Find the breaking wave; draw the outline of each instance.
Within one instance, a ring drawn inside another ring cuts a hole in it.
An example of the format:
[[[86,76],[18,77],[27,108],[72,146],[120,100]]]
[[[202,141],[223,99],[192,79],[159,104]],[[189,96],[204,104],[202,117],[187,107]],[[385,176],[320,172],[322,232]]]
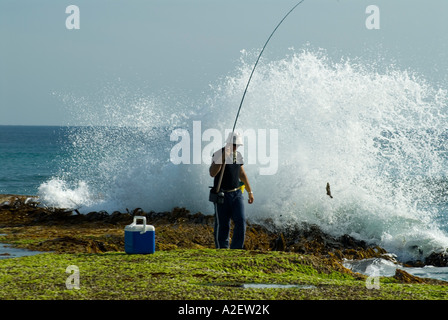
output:
[[[304,221],[317,224],[325,231],[336,235],[346,233],[361,239],[377,243],[403,259],[414,259],[448,247],[447,225],[445,219],[447,154],[446,150],[447,90],[433,86],[425,78],[410,71],[363,61],[346,59],[334,61],[322,50],[305,49],[300,51],[292,50],[285,58],[275,61],[261,61],[250,85],[238,123],[241,130],[278,130],[278,142],[267,151],[279,162],[274,174],[260,175],[260,160],[244,165],[256,195],[254,204],[246,206],[248,218],[253,220],[269,218],[279,225],[293,224]],[[253,65],[254,55],[243,50],[240,62],[233,73],[211,85],[208,94],[199,103],[168,94],[151,97],[136,91],[106,88],[95,100],[64,95],[63,100],[86,126],[70,128],[70,156],[61,166],[60,174],[40,186],[40,197],[50,205],[69,206],[71,202],[82,212],[93,210],[122,210],[140,207],[146,210],[170,210],[175,206],[183,206],[192,211],[213,212],[212,204],[208,200],[208,187],[212,182],[208,174],[209,157],[203,156],[199,164],[172,164],[170,152],[177,142],[169,139],[174,129],[185,129],[191,148],[203,149],[209,142],[202,134],[207,128],[222,132],[222,141],[214,141],[219,145],[224,144],[224,129],[231,129],[241,96]],[[242,149],[245,159],[257,159],[259,149],[247,145]],[[333,198],[328,197],[324,188],[329,182]],[[193,122],[200,123],[199,138],[193,128]],[[258,134],[258,142],[265,138]]]

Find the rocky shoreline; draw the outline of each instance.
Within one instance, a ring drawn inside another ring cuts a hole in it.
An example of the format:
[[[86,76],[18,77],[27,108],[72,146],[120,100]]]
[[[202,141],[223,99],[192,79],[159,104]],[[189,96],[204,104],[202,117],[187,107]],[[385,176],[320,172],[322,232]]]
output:
[[[184,208],[175,208],[169,212],[146,212],[139,208],[130,211],[109,213],[104,211],[81,214],[76,211],[57,208],[45,208],[40,206],[35,197],[12,195],[0,195],[0,242],[10,243],[18,247],[32,250],[62,253],[98,253],[112,251],[124,251],[124,227],[132,222],[134,215],[146,216],[148,223],[156,227],[156,250],[214,248],[213,233],[213,216],[197,213],[193,214]],[[343,260],[358,260],[372,258],[381,258],[398,263],[393,256],[381,247],[371,245],[347,235],[335,237],[325,233],[317,226],[303,223],[286,229],[278,229],[269,220],[257,224],[248,223],[245,246],[246,250],[277,251],[285,251],[316,256],[327,265],[322,267],[344,272],[353,273],[342,265]],[[394,278],[405,283],[447,283],[431,279],[422,279],[409,274],[398,268]],[[425,264],[436,266],[448,266],[448,258],[444,255],[435,253],[426,258]]]

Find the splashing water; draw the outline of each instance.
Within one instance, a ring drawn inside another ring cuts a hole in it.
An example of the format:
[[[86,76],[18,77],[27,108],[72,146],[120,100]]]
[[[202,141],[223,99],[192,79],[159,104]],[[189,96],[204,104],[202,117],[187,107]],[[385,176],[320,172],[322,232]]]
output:
[[[337,235],[347,233],[358,238],[374,242],[397,254],[403,259],[413,259],[448,246],[447,226],[440,218],[444,213],[447,159],[445,145],[448,136],[444,126],[448,114],[446,89],[434,88],[423,78],[407,70],[399,70],[393,66],[384,67],[355,60],[332,61],[323,51],[305,49],[300,52],[293,51],[282,60],[260,63],[250,85],[238,124],[243,128],[278,130],[278,149],[269,151],[278,153],[278,169],[274,175],[259,175],[259,163],[245,165],[255,196],[255,204],[246,206],[248,218],[252,220],[270,218],[280,226],[304,221],[317,224],[325,231]],[[104,209],[109,211],[140,207],[146,210],[170,210],[175,206],[184,206],[193,211],[212,213],[213,209],[208,199],[208,187],[213,182],[208,173],[209,159],[203,159],[201,164],[173,164],[170,160],[170,150],[177,143],[170,140],[170,133],[178,127],[191,131],[193,121],[201,121],[202,129],[215,128],[223,132],[231,128],[240,99],[252,67],[252,55],[244,51],[236,73],[211,86],[211,94],[198,106],[165,98],[157,99],[138,94],[104,94],[108,98],[93,105],[84,99],[71,98],[67,100],[90,126],[73,128],[70,136],[72,157],[61,165],[61,175],[41,185],[40,197],[55,206],[75,202],[81,211]],[[251,157],[256,150],[244,146],[245,158]],[[325,187],[329,181],[334,199],[326,196]]]

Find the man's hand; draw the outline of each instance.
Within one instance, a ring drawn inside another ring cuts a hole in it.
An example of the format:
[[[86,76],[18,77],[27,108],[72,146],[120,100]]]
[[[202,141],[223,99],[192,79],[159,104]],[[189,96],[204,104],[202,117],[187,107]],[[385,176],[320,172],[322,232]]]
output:
[[[253,203],[254,199],[253,192],[250,192],[249,195],[248,203],[251,204]]]

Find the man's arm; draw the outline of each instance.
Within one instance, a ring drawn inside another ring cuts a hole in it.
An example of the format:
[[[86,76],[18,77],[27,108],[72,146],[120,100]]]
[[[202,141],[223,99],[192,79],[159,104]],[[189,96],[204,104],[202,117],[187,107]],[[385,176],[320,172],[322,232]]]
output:
[[[254,199],[253,193],[243,166],[241,166],[240,175],[239,177],[240,179],[245,185],[246,190],[248,191],[249,197],[248,203],[251,204],[253,203]]]
[[[211,177],[215,177],[220,171],[223,163],[225,162],[225,154],[228,154],[229,152],[228,148],[226,148],[224,153],[223,151],[222,153],[222,149],[219,150],[213,154],[212,159],[212,163],[209,169],[209,172]]]
[[[219,172],[221,170],[222,164],[216,164],[213,160],[212,163],[209,169],[209,172],[211,177],[215,177]]]

